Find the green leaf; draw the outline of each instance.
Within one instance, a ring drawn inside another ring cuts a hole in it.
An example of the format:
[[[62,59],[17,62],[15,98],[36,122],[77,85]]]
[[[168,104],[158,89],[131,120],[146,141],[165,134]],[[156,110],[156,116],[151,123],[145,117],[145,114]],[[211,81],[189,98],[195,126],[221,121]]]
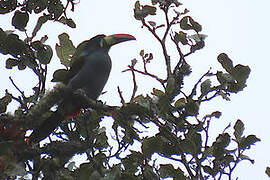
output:
[[[223,159],[224,160],[224,164],[227,166],[228,165],[232,162],[234,162],[234,156],[230,155],[231,154],[226,154]]]
[[[192,19],[194,18],[189,17],[189,20],[192,27],[196,32],[198,32],[202,31],[202,26],[197,22]]]
[[[134,15],[135,19],[140,20],[141,20],[148,16],[149,15],[155,15],[156,13],[156,8],[152,6],[146,5],[144,6],[140,5],[139,1],[136,1],[135,5],[134,6]]]
[[[217,78],[220,84],[226,86],[228,85],[229,82],[230,84],[235,82],[234,78],[228,73],[224,73],[220,71],[218,71],[216,75]]]
[[[212,113],[211,116],[213,116],[217,118],[220,118],[222,114],[220,111],[216,111]]]
[[[51,17],[50,15],[44,15],[40,17],[39,18],[32,33],[32,38],[36,36],[37,32],[41,29],[42,25],[46,23]]]
[[[156,152],[161,152],[163,147],[163,144],[161,139],[160,136],[156,136],[148,138],[147,138],[143,140],[142,145],[142,151],[144,156],[148,158],[149,158]]]
[[[201,83],[201,93],[204,95],[208,93],[211,89],[211,80],[210,79],[206,79],[205,81]]]
[[[194,116],[198,114],[199,110],[199,104],[195,101],[191,99],[188,99],[185,107],[186,113],[186,114],[190,116]]]
[[[67,23],[66,23],[69,27],[74,28],[76,28],[76,25],[74,21],[70,18],[68,20],[67,18]]]
[[[41,64],[49,64],[51,60],[53,55],[53,51],[51,47],[48,45],[43,45],[43,48],[41,50],[37,51],[37,58]]]
[[[189,22],[189,16],[186,16],[182,18],[180,22],[180,28],[184,30],[188,30],[192,29],[192,27],[190,23]]]
[[[187,138],[185,139],[180,141],[179,144],[181,148],[182,151],[186,153],[192,154],[196,154],[196,147],[194,143],[190,140]]]
[[[156,22],[152,21],[148,21],[148,22],[150,25],[151,26],[154,28],[156,27]]]
[[[189,130],[188,135],[187,133],[186,138],[189,138],[187,139],[191,141],[189,142],[192,142],[194,148],[193,150],[194,154],[197,154],[201,152],[201,143],[202,145],[201,135],[195,131],[197,130],[195,129],[191,129],[193,130]]]
[[[237,121],[234,126],[234,134],[235,138],[239,141],[241,138],[243,134],[244,129],[244,125],[242,121],[241,120],[237,120]]]
[[[205,46],[205,42],[204,41],[199,41],[201,42],[197,42],[195,45],[191,45],[190,50],[190,51],[194,53],[196,51],[201,49]]]
[[[104,127],[100,128],[98,133],[96,137],[96,141],[95,142],[94,147],[101,150],[107,147],[108,147],[109,143],[108,145],[108,139],[106,135],[106,129],[107,128]]]
[[[187,36],[187,37],[191,39],[192,39],[197,43],[205,40],[207,36],[208,35],[202,34],[195,34]]]
[[[0,10],[0,14],[5,14],[10,12],[16,9],[17,5],[17,0],[1,0],[0,3],[0,8],[1,6]]]
[[[159,169],[160,175],[162,178],[166,178],[173,177],[175,179],[186,179],[186,178],[183,171],[180,168],[176,169],[174,168],[172,164],[160,164],[160,168]]]
[[[270,168],[268,166],[265,171],[265,172],[268,176],[269,178],[270,176]]]
[[[242,149],[249,149],[251,145],[253,145],[257,142],[261,140],[254,135],[249,135],[245,138],[246,137],[242,137],[240,143],[239,148]]]
[[[139,56],[144,56],[144,54],[145,54],[143,49],[142,49],[139,54],[141,55]]]
[[[48,5],[48,1],[47,0],[43,1],[44,0],[40,1],[32,0],[28,0],[27,7],[27,9],[30,13],[33,9],[36,14],[37,14],[41,12],[46,9],[47,5]]]
[[[22,12],[17,10],[14,14],[13,18],[12,19],[12,25],[17,29],[21,31],[25,31],[25,27],[26,27],[29,20],[29,14],[26,12]]]
[[[229,134],[228,133],[224,133],[222,134],[221,134],[217,137],[215,142],[214,142],[212,146],[213,146],[213,156],[217,158],[218,159],[224,158],[223,157],[225,153],[225,146],[226,148],[229,144],[231,140],[231,138]]]
[[[253,165],[255,161],[248,156],[243,154],[240,154],[240,159],[245,160],[247,160],[250,161]]]
[[[51,14],[53,19],[58,19],[62,14],[64,10],[64,7],[61,1],[48,1],[48,5],[47,9],[50,14]]]
[[[200,32],[202,29],[201,25],[197,22],[193,20],[193,18],[189,16],[187,16],[183,17],[180,21],[180,28],[184,30],[190,30],[192,29],[196,31],[196,32]]]
[[[56,70],[53,74],[53,79],[50,81],[55,82],[61,82],[65,83],[67,81],[68,75],[68,70],[64,69],[60,69]]]
[[[232,75],[237,81],[241,83],[245,83],[248,78],[251,71],[249,67],[250,66],[246,66],[239,64],[235,66],[232,71]]]
[[[19,63],[19,61],[17,59],[9,58],[6,60],[6,68],[8,69],[12,69],[15,65],[16,67]]]
[[[187,35],[187,34],[182,31],[178,32],[180,33],[175,33],[174,39],[177,43],[181,42],[181,44],[186,45],[188,44]]]
[[[165,93],[162,91],[158,89],[154,88],[153,87],[153,91],[152,94],[158,97],[161,96],[163,96]]]
[[[0,50],[4,55],[9,54],[13,56],[13,57],[17,57],[19,55],[23,55],[25,52],[27,48],[27,46],[24,41],[20,40],[18,35],[11,33],[6,36],[6,37],[3,41]]]
[[[227,72],[231,74],[233,69],[233,63],[231,59],[229,58],[227,54],[223,53],[222,53],[220,54],[219,54],[217,58],[218,60],[218,61]]]
[[[140,152],[135,151],[131,151],[131,153],[129,156],[128,154],[126,158],[124,158],[122,162],[124,166],[126,171],[132,174],[135,174],[137,171],[138,166],[142,163],[143,163],[144,159],[143,154]]]
[[[5,96],[0,99],[0,113],[2,113],[6,112],[8,104],[12,101],[12,97],[11,94],[7,93],[6,92]]]
[[[174,103],[174,107],[177,108],[184,108],[186,103],[186,99],[185,98],[181,98],[179,99]]]
[[[142,9],[145,14],[150,15],[156,15],[156,8],[152,6],[146,5],[145,6],[144,5]]]
[[[59,44],[56,44],[56,51],[57,55],[60,59],[61,63],[67,67],[70,67],[71,63],[71,59],[74,54],[76,50],[76,49],[72,42],[69,38],[69,35],[65,33],[58,35],[59,40]]]

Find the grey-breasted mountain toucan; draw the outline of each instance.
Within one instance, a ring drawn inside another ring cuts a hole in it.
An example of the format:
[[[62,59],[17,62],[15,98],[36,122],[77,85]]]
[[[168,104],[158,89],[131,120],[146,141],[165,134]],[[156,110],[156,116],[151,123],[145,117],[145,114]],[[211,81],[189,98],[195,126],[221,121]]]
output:
[[[98,35],[94,37],[89,40],[82,42],[77,48],[72,58],[72,63],[70,68],[67,72],[63,81],[64,84],[73,91],[80,89],[84,90],[85,94],[91,99],[96,100],[101,93],[108,79],[110,73],[111,67],[111,59],[108,53],[110,48],[114,45],[123,42],[136,39],[133,36],[128,34],[115,34],[108,36],[102,35]],[[70,107],[74,101],[74,98],[70,97],[64,97],[62,102],[58,106],[57,110],[50,115],[49,118],[43,121],[40,126],[34,129],[32,133],[28,139],[28,142],[32,143],[36,143],[47,137],[66,117],[77,113],[79,109],[75,107],[71,108]]]

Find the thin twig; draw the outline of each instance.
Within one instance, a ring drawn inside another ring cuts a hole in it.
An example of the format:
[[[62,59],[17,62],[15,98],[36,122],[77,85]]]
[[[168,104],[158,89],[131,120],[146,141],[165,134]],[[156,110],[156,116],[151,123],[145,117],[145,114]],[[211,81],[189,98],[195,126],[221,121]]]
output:
[[[155,29],[150,27],[145,21],[144,19],[140,22],[142,22],[143,26],[145,26],[154,36],[159,42],[162,48],[164,57],[165,59],[166,66],[167,72],[167,78],[171,76],[172,72],[171,74],[171,69],[170,58],[167,52],[167,50],[165,44],[165,40],[161,40],[159,36],[156,34]]]
[[[195,94],[196,96],[196,92],[198,84],[202,81],[202,79],[210,73],[211,69],[211,67],[206,73],[201,76],[201,77],[194,86],[189,96],[191,99]]]
[[[16,85],[11,77],[11,75],[9,78],[14,87],[19,91],[23,99],[25,99],[25,97],[24,92],[19,89],[17,85]]]
[[[134,71],[141,74],[148,76],[150,76],[150,77],[155,79],[160,82],[163,87],[165,88],[164,83],[167,81],[165,80],[164,80],[155,75],[154,75],[150,73],[141,71],[133,68],[133,72]],[[132,71],[132,70],[131,66],[127,66],[130,68],[122,71],[123,72]]]
[[[131,102],[133,100],[136,94],[138,86],[137,85],[136,80],[135,73],[132,67],[131,71],[133,80],[133,89],[132,94],[130,100]]]
[[[117,86],[118,93],[121,100],[122,105],[126,104],[125,103],[125,101],[122,95],[122,91],[121,91],[119,86]]]

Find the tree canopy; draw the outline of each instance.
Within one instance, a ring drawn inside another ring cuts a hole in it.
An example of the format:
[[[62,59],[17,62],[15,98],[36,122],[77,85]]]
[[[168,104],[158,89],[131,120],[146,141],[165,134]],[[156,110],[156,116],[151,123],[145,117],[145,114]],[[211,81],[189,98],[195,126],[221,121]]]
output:
[[[261,139],[252,134],[247,136],[244,132],[244,123],[238,119],[233,125],[229,125],[215,137],[211,137],[214,141],[209,141],[209,130],[213,120],[222,117],[222,113],[218,109],[210,114],[199,114],[203,104],[207,104],[217,97],[221,97],[226,101],[230,100],[230,95],[240,93],[244,90],[251,70],[248,65],[234,64],[232,59],[225,53],[217,54],[217,60],[223,68],[215,72],[211,69],[204,73],[197,81],[190,92],[183,91],[184,82],[188,76],[192,76],[192,68],[186,59],[191,55],[204,49],[206,35],[202,33],[203,26],[192,17],[182,3],[177,0],[153,0],[148,4],[142,4],[138,0],[130,11],[134,11],[134,21],[140,22],[142,27],[148,30],[147,36],[153,36],[155,44],[161,48],[163,56],[158,58],[154,53],[142,49],[138,51],[138,56],[131,60],[129,65],[123,72],[132,74],[132,81],[129,85],[133,87],[129,100],[123,98],[122,91],[119,87],[117,91],[122,103],[117,106],[112,106],[99,101],[89,99],[80,93],[74,94],[79,102],[84,103],[86,107],[78,117],[71,119],[66,119],[50,136],[47,142],[39,144],[27,144],[27,131],[34,129],[53,113],[53,108],[57,107],[67,92],[67,87],[59,82],[52,90],[46,91],[48,66],[54,54],[58,56],[60,62],[64,67],[55,71],[53,77],[53,81],[61,81],[72,63],[71,58],[79,47],[75,47],[68,34],[64,32],[58,36],[59,42],[55,45],[46,43],[49,37],[45,34],[40,40],[36,38],[38,31],[46,26],[47,22],[67,24],[66,28],[76,28],[76,23],[67,15],[67,11],[73,11],[79,14],[75,1],[47,0],[42,1],[28,0],[21,2],[14,0],[0,1],[0,14],[13,14],[11,22],[16,31],[11,31],[0,26],[0,53],[5,55],[6,68],[11,71],[17,68],[22,71],[29,68],[38,79],[38,83],[32,89],[32,94],[28,96],[16,84],[10,77],[11,82],[21,95],[15,97],[7,88],[4,95],[0,100],[0,179],[60,179],[71,180],[76,179],[83,180],[98,179],[102,180],[111,179],[165,179],[169,178],[178,179],[220,179],[225,176],[232,180],[234,170],[241,161],[247,160],[254,164],[254,160],[244,153]],[[137,75],[142,75],[150,78],[159,83],[162,88],[154,87],[151,92],[143,95],[137,93],[138,86],[143,86],[137,80]],[[155,59],[164,62],[165,79],[151,72],[151,62]],[[86,154],[88,162],[82,162],[78,168],[71,159],[78,154]],[[28,24],[29,20],[34,14],[39,17],[30,35],[25,28],[33,24]],[[19,104],[14,113],[8,113],[7,108],[13,100]],[[105,117],[109,118],[113,123],[112,127],[103,127],[99,124]],[[178,56],[178,60],[172,59],[171,51]],[[154,22],[153,17],[158,15],[163,18]],[[154,127],[159,131],[154,134],[149,130]],[[168,51],[168,43],[172,43],[174,48]],[[137,150],[130,150],[134,146],[138,146]],[[110,128],[113,134],[106,133]],[[233,133],[229,133],[231,128]]]

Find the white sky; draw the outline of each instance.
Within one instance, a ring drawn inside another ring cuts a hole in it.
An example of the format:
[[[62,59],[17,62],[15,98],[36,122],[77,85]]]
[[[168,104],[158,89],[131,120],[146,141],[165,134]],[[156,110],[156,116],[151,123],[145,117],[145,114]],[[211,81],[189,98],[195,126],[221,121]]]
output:
[[[270,29],[269,19],[270,15],[269,9],[270,5],[270,0],[253,1],[249,0],[206,0],[202,1],[190,0],[183,0],[184,7],[190,10],[190,15],[203,26],[203,33],[208,35],[205,48],[191,56],[186,60],[192,65],[193,73],[186,83],[188,91],[200,75],[204,74],[211,67],[216,70],[221,68],[216,59],[217,55],[222,52],[226,52],[235,64],[249,65],[252,70],[249,79],[247,83],[248,87],[242,92],[231,97],[231,102],[220,101],[219,99],[209,104],[205,112],[211,113],[212,111],[219,110],[223,113],[222,118],[213,123],[211,133],[214,134],[220,133],[231,121],[234,124],[237,119],[241,119],[245,124],[245,134],[254,134],[262,140],[249,151],[248,155],[255,160],[255,166],[247,161],[240,163],[235,173],[239,180],[256,179],[264,180],[268,179],[264,172],[266,167],[270,165],[270,156],[267,155],[270,146],[269,133],[269,116],[267,112],[269,109],[268,103],[270,99],[265,93],[270,87],[267,79],[270,64],[269,61],[269,45],[270,39],[269,35]],[[100,98],[110,104],[119,104],[119,99],[116,87],[119,85],[128,101],[132,87],[131,77],[129,73],[123,74],[121,73],[134,57],[138,57],[139,50],[153,51],[154,59],[148,70],[156,74],[163,70],[163,61],[158,59],[160,48],[153,41],[151,34],[141,28],[141,24],[133,18],[133,7],[135,0],[97,1],[99,0],[82,0],[75,8],[75,13],[68,13],[75,21],[77,25],[77,29],[70,29],[66,26],[55,23],[46,24],[44,28],[38,33],[38,37],[48,33],[49,38],[48,42],[53,48],[57,40],[57,35],[63,32],[68,32],[75,45],[77,45],[82,41],[98,34],[128,33],[133,35],[137,38],[137,42],[129,42],[118,45],[111,49],[110,54],[113,61],[113,67],[110,78],[104,90],[109,91]],[[10,71],[3,68],[5,63],[5,57],[0,56],[1,77],[0,94],[2,96],[5,89],[13,89],[12,92],[16,92],[8,79],[9,75],[13,78],[20,88],[29,93],[35,81],[32,77],[32,73],[22,72],[14,74],[14,70]],[[150,91],[154,87],[158,85],[148,78],[140,78],[138,83],[139,87],[139,93],[145,93]],[[7,29],[14,29],[6,16],[0,16],[0,27]],[[61,67],[56,56],[53,56],[53,63],[48,66],[50,70],[49,75],[51,75],[55,69]],[[49,84],[50,88],[54,84]]]

